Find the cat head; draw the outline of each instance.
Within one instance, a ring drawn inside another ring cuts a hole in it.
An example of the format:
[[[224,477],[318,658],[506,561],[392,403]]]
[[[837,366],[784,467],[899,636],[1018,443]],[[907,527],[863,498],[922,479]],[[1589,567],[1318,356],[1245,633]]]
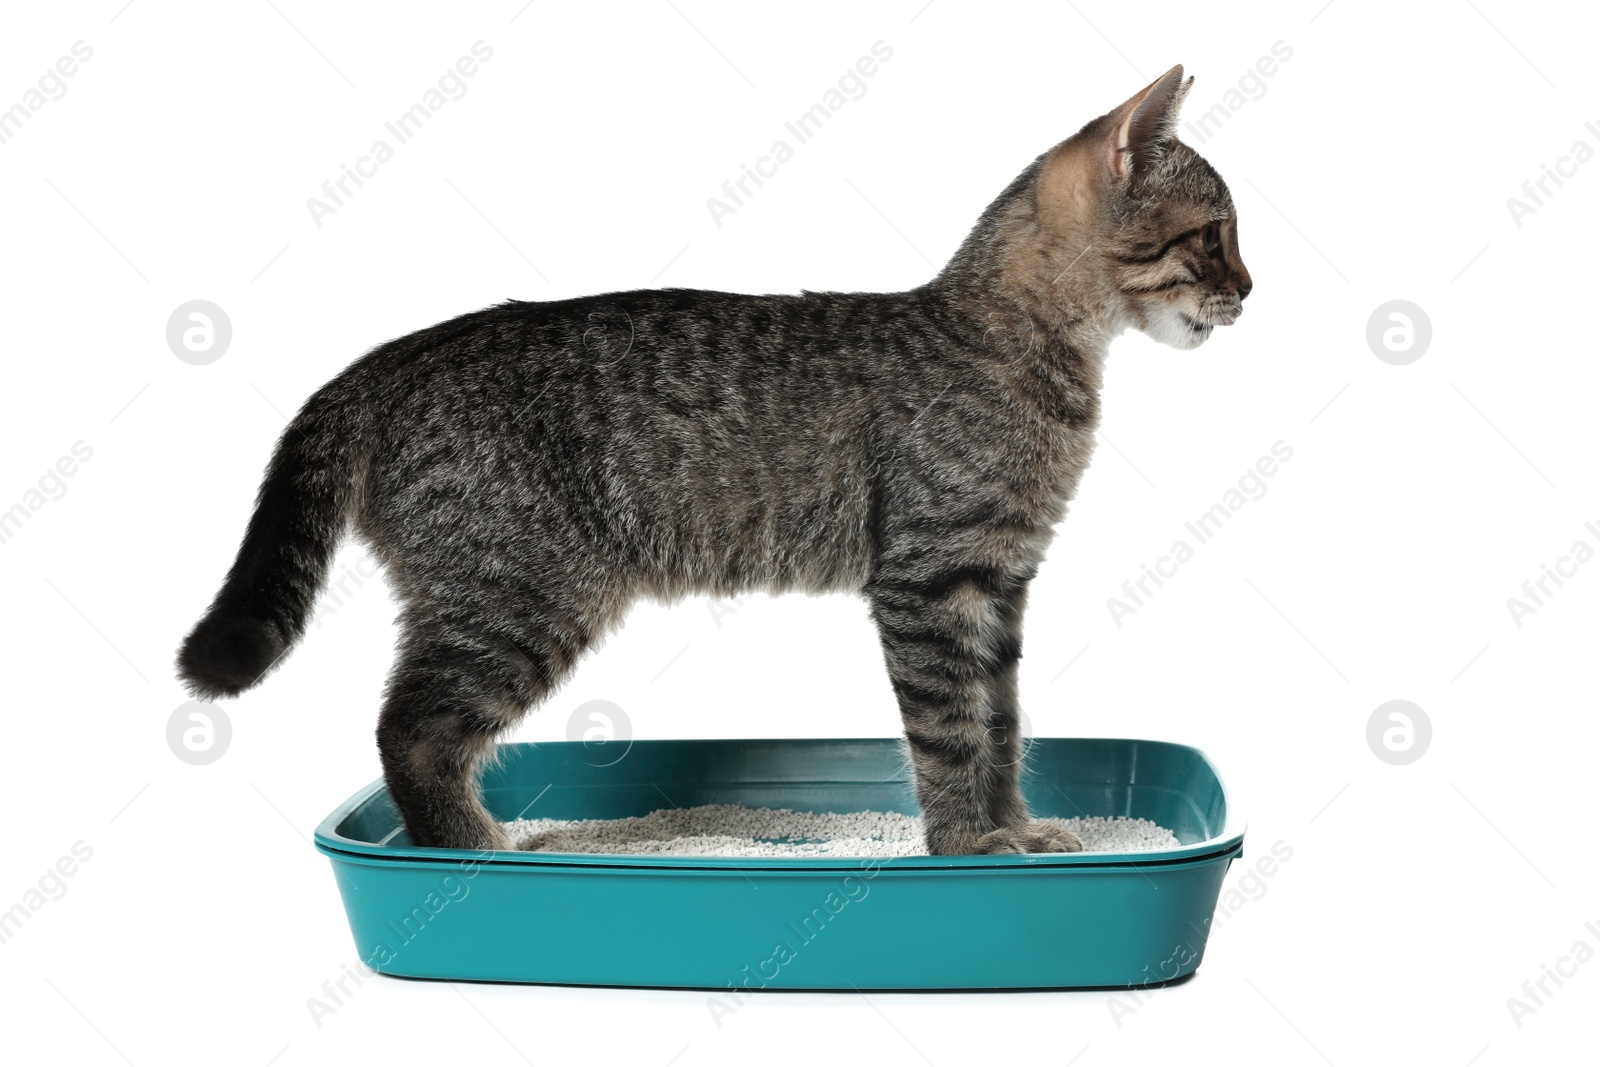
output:
[[[1069,275],[1081,263],[1092,267],[1093,280],[1070,279],[1074,293],[1086,293],[1115,333],[1130,326],[1174,348],[1192,349],[1208,339],[1215,326],[1232,324],[1253,284],[1239,253],[1236,211],[1226,183],[1200,155],[1176,138],[1178,112],[1192,84],[1180,64],[1110,113],[1093,121],[1044,156],[1033,187],[1036,225],[1032,251],[1053,269]]]

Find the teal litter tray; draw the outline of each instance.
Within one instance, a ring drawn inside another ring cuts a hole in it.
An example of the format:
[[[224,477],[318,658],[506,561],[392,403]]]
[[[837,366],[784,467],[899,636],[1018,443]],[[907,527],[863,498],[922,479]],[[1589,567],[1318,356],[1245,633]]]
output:
[[[1243,849],[1244,824],[1210,759],[1194,748],[1152,740],[1035,738],[1027,754],[1024,793],[1036,816],[1142,816],[1173,830],[1182,847],[1149,852],[974,856],[736,858],[457,850],[413,847],[381,781],[367,787],[331,813],[316,831],[316,847],[331,859],[358,951],[369,967],[390,975],[436,979],[727,990],[981,990],[1151,986],[1186,977],[1200,965],[1224,874]],[[824,739],[508,744],[484,781],[485,802],[496,817],[611,818],[642,815],[665,807],[731,803],[818,812],[918,811],[899,739]]]

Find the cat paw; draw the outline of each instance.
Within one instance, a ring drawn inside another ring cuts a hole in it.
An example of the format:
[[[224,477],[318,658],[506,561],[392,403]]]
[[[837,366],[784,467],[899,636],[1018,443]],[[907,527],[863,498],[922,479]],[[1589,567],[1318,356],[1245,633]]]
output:
[[[1032,820],[1021,827],[1002,827],[982,835],[972,847],[972,854],[1075,853],[1083,850],[1082,841],[1062,824],[1052,820]]]

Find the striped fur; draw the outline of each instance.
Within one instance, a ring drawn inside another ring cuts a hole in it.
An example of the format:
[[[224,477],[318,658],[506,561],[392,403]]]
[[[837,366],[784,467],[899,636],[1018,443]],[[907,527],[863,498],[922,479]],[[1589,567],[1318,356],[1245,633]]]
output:
[[[233,570],[179,653],[179,673],[199,696],[236,695],[271,669],[302,635],[333,551],[348,525],[373,548],[403,604],[401,643],[380,716],[378,741],[389,789],[416,844],[447,847],[510,847],[479,799],[474,778],[498,736],[549,695],[637,599],[751,592],[857,592],[869,601],[900,710],[933,854],[1074,850],[1081,846],[1057,824],[1030,819],[1018,786],[1022,752],[1015,693],[1027,589],[1088,463],[1099,417],[1102,364],[1109,339],[1130,325],[1187,348],[1236,315],[1250,284],[1237,250],[1232,202],[1220,177],[1171,133],[1186,85],[1179,68],[1035,161],[997,198],[938,277],[911,292],[748,295],[681,290],[623,292],[549,303],[507,302],[379,346],[312,397],[280,439]]]

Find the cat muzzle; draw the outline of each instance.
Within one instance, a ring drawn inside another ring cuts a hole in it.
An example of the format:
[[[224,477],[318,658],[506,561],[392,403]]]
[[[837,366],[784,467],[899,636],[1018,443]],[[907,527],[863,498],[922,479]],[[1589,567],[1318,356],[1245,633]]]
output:
[[[1242,314],[1242,302],[1236,298],[1230,301],[1209,303],[1202,308],[1196,317],[1184,316],[1192,321],[1209,326],[1223,326],[1232,325]]]

